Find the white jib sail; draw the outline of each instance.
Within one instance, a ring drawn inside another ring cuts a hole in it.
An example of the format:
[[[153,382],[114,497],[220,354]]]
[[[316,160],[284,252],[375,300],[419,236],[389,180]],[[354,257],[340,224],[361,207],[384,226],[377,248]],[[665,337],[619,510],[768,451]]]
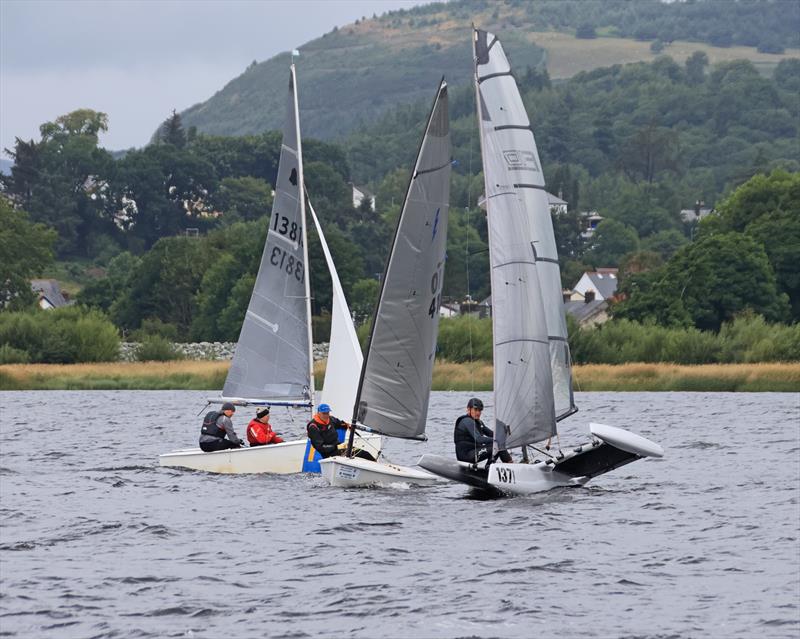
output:
[[[491,273],[494,358],[495,438],[499,449],[512,448],[545,439],[555,433],[556,424],[548,331],[544,306],[544,287],[540,284],[538,238],[536,219],[525,207],[518,193],[519,177],[539,160],[521,142],[522,135],[532,139],[527,118],[507,62],[497,39],[484,31],[475,30],[475,84],[485,183]]]
[[[357,421],[385,435],[404,438],[423,439],[428,407],[436,345],[444,272],[451,164],[447,87],[443,79],[439,87],[418,154],[387,262],[358,394]]]
[[[334,415],[344,416],[349,414],[355,403],[357,393],[359,373],[363,363],[363,357],[348,305],[330,252],[320,224],[312,205],[309,200],[308,207],[315,225],[330,274],[332,286],[331,330],[326,370],[323,388],[321,395],[321,402],[329,404]]]
[[[223,397],[270,402],[310,402],[312,397],[310,323],[302,168],[302,155],[299,131],[295,76],[293,66],[290,73],[288,102],[272,212],[266,241],[254,287],[232,362],[223,390]]]

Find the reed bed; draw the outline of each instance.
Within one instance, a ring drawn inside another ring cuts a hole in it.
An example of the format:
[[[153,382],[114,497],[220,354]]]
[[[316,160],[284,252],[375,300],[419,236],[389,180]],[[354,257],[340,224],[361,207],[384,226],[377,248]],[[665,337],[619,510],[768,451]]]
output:
[[[93,363],[63,365],[55,364],[13,364],[0,366],[0,389],[6,390],[210,390],[222,388],[229,366],[229,361],[193,361],[183,360],[166,362],[127,362]]]
[[[65,365],[33,364],[13,364],[0,366],[0,390],[214,390],[222,388],[230,362],[181,360],[166,362],[100,363]],[[683,365],[633,363],[618,365],[583,365],[574,367],[575,391],[739,391],[762,392],[767,391],[800,392],[800,362],[787,363]],[[489,362],[459,363],[437,360],[433,373],[433,390],[488,391],[492,389],[492,366]],[[325,361],[314,364],[316,388],[321,388],[325,370]]]

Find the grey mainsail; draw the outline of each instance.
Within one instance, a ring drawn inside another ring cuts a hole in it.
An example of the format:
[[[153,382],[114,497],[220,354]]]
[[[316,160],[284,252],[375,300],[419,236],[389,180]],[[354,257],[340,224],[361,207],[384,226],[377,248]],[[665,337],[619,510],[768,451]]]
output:
[[[387,436],[423,440],[427,414],[435,352],[444,269],[448,215],[451,162],[447,86],[442,79],[431,111],[399,219],[384,275],[360,382],[353,420]]]
[[[552,275],[558,276],[558,265],[543,178],[531,128],[502,47],[495,36],[482,30],[474,30],[476,96],[485,182],[491,276],[494,355],[495,440],[499,449],[513,448],[545,439],[556,433],[556,407],[563,403],[562,357],[566,333],[563,315],[559,324],[555,316],[564,311],[559,283],[556,309],[548,308],[554,306]],[[551,369],[551,354],[555,355],[555,369]]]
[[[290,73],[288,102],[272,212],[266,241],[253,292],[250,300],[233,359],[223,390],[223,397],[262,401],[296,403],[310,403],[313,391],[310,327],[310,299],[307,270],[306,221],[303,190],[302,154],[299,130],[295,70],[292,65]]]

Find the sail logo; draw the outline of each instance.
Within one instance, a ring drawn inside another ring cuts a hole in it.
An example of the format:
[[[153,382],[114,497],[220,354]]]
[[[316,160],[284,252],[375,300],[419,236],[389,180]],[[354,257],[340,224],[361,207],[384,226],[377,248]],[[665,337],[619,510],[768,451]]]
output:
[[[433,224],[432,235],[431,242],[435,239],[438,227],[440,211],[440,208],[437,208]]]
[[[535,154],[531,151],[521,150],[503,150],[503,156],[507,164],[508,171],[520,171],[527,170],[539,172],[539,169]]]

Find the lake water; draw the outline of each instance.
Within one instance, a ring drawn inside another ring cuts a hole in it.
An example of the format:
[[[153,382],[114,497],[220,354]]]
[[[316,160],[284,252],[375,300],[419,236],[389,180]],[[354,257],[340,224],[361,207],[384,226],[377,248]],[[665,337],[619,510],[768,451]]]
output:
[[[446,637],[799,637],[800,621],[800,394],[577,393],[580,412],[562,424],[562,444],[582,442],[590,420],[628,428],[662,444],[667,454],[661,460],[641,460],[578,487],[530,497],[481,501],[463,485],[448,483],[436,487],[345,490],[328,487],[319,476],[225,476],[158,468],[157,454],[196,443],[205,392],[0,392],[0,636],[33,637]],[[452,455],[452,425],[470,395],[466,393],[433,393],[428,443],[389,441],[384,448],[391,461],[413,463],[425,452]],[[275,430],[289,435],[302,432],[305,419],[274,409]],[[240,409],[233,422],[242,434],[248,411]]]

